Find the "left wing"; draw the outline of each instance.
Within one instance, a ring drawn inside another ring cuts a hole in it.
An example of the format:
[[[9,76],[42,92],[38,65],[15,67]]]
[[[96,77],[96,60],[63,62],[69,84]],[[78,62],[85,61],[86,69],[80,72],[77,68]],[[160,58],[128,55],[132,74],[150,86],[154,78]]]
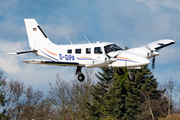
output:
[[[31,60],[26,60],[22,62],[24,63],[28,63],[35,64],[39,64],[52,65],[65,66],[77,66],[80,64],[76,62],[65,62],[55,61],[45,60],[33,59],[29,59]]]
[[[147,47],[151,49],[152,50],[158,51],[163,48],[176,43],[174,40],[167,39],[163,39],[161,40],[155,41],[141,47],[145,47],[146,48]]]
[[[163,48],[176,43],[174,40],[167,39],[163,39],[161,40],[155,41],[150,43],[146,45],[144,45],[140,47],[134,48],[127,50],[127,51],[143,56],[147,58],[151,58],[155,56],[159,55],[158,51]]]

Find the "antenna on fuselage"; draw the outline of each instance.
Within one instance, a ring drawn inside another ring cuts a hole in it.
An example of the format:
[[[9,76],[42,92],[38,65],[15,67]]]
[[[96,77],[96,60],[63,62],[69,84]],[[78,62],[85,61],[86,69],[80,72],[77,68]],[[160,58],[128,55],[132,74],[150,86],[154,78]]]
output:
[[[68,36],[66,36],[69,41],[71,44],[72,45],[73,45],[71,41]]]
[[[84,34],[84,36],[89,43],[90,45],[90,42],[86,36]]]

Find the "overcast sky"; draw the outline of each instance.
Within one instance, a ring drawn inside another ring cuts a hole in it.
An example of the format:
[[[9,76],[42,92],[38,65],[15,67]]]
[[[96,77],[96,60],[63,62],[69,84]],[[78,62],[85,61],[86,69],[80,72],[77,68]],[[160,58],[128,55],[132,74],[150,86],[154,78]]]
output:
[[[156,59],[156,66],[154,72],[153,72],[158,82],[168,81],[171,76],[179,85],[180,83],[180,29],[180,0],[104,0],[33,0],[0,0],[0,68],[5,74],[8,79],[20,80],[25,82],[25,84],[35,87],[36,89],[45,91],[49,87],[48,83],[56,81],[56,73],[65,80],[68,80],[76,78],[75,73],[76,67],[66,67],[25,64],[21,61],[35,58],[38,59],[34,54],[29,54],[14,56],[6,55],[5,53],[24,50],[30,50],[24,23],[24,18],[35,18],[51,41],[57,44],[70,44],[66,36],[70,38],[73,44],[86,43],[85,34],[91,43],[98,41],[101,42],[112,42],[117,44],[123,48],[127,46],[130,48],[141,46],[150,42],[162,39],[172,39],[176,41],[176,44],[163,49],[160,51],[160,55]],[[96,72],[99,69],[95,69]],[[149,66],[151,69],[151,64]]]

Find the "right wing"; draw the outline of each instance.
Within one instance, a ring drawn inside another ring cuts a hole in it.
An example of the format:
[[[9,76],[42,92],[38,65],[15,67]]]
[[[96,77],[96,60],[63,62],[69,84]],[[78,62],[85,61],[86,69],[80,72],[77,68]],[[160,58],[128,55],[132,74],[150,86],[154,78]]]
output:
[[[45,60],[33,59],[29,59],[31,60],[26,60],[22,62],[24,63],[28,63],[35,64],[39,64],[52,65],[65,66],[77,66],[80,64],[76,62],[65,62],[55,61]]]

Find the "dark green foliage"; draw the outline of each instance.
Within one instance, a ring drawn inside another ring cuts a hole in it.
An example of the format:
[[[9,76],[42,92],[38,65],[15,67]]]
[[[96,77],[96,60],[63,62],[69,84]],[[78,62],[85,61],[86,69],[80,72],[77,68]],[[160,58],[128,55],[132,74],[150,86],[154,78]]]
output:
[[[146,65],[144,69],[136,70],[136,80],[140,81],[139,82],[140,94],[141,101],[140,108],[144,111],[142,111],[137,114],[137,118],[140,119],[152,119],[152,114],[154,117],[154,119],[158,119],[158,117],[163,116],[165,116],[167,112],[167,98],[163,96],[163,95],[165,91],[163,90],[158,90],[158,84],[156,80],[152,74],[152,72],[151,72]],[[150,108],[152,111],[152,113],[150,113]]]
[[[101,81],[98,82],[105,84],[109,84],[113,82],[114,73],[116,70],[116,68],[111,68],[113,67],[108,68],[104,67],[106,68],[100,68],[102,69],[102,73],[100,72],[99,71],[97,75],[96,73],[96,77]]]
[[[90,116],[92,116],[91,120],[92,119],[99,119],[103,117],[106,113],[106,100],[107,100],[106,98],[108,94],[109,87],[110,87],[113,81],[114,71],[116,69],[112,68],[102,68],[103,73],[99,72],[98,73],[97,75],[96,73],[97,78],[101,81],[97,81],[99,82],[94,86],[93,87],[92,91],[91,89],[91,94],[93,97],[92,99],[93,103],[91,103],[88,101],[85,102],[85,105],[89,112]]]
[[[125,90],[123,86],[124,84],[124,80],[121,80],[127,77],[127,73],[126,75],[118,76],[117,75],[115,71],[117,71],[117,69],[115,68],[102,68],[102,73],[98,72],[97,77],[100,81],[94,86],[91,92],[91,93],[93,97],[93,101],[91,104],[90,102],[86,102],[86,107],[88,110],[92,119],[96,119],[105,118],[108,116],[115,116],[113,117],[118,118],[122,117],[124,108],[125,102],[123,97],[125,97],[123,92],[125,92]],[[116,78],[116,81],[113,79]]]
[[[140,94],[141,88],[140,82],[136,74],[135,75],[135,80],[133,81],[131,81],[128,79],[125,80],[124,85],[126,90],[125,97],[125,102],[126,100],[125,104],[126,112],[125,110],[124,117],[122,118],[127,119],[135,119],[137,114],[143,110],[139,108],[141,107],[139,107],[141,103],[141,98]]]
[[[86,106],[90,114],[90,115],[93,119],[97,119],[106,118],[107,116],[111,116],[117,119],[129,120],[132,119],[152,119],[152,117],[156,118],[160,115],[162,115],[161,109],[165,109],[161,106],[166,104],[163,102],[162,97],[162,91],[157,90],[158,83],[146,65],[144,69],[136,70],[132,70],[132,73],[136,74],[135,75],[135,80],[131,81],[127,79],[128,75],[128,70],[124,69],[124,74],[120,76],[116,74],[116,68],[102,68],[102,73],[98,72],[97,78],[101,81],[98,81],[97,85],[93,87],[93,89],[91,93],[93,98],[93,102],[86,102]],[[161,104],[159,108],[156,108],[154,103],[159,104]]]
[[[124,73],[126,74],[119,76],[115,73],[114,74],[114,80],[112,84],[112,86],[110,86],[107,97],[105,98],[107,99],[106,102],[106,116],[110,115],[111,116],[115,117],[115,118],[119,119],[123,117],[126,109],[125,108],[126,98],[125,100],[126,89],[124,85],[125,81],[127,77],[127,73],[126,69],[124,69]],[[115,69],[114,73],[116,71]]]

